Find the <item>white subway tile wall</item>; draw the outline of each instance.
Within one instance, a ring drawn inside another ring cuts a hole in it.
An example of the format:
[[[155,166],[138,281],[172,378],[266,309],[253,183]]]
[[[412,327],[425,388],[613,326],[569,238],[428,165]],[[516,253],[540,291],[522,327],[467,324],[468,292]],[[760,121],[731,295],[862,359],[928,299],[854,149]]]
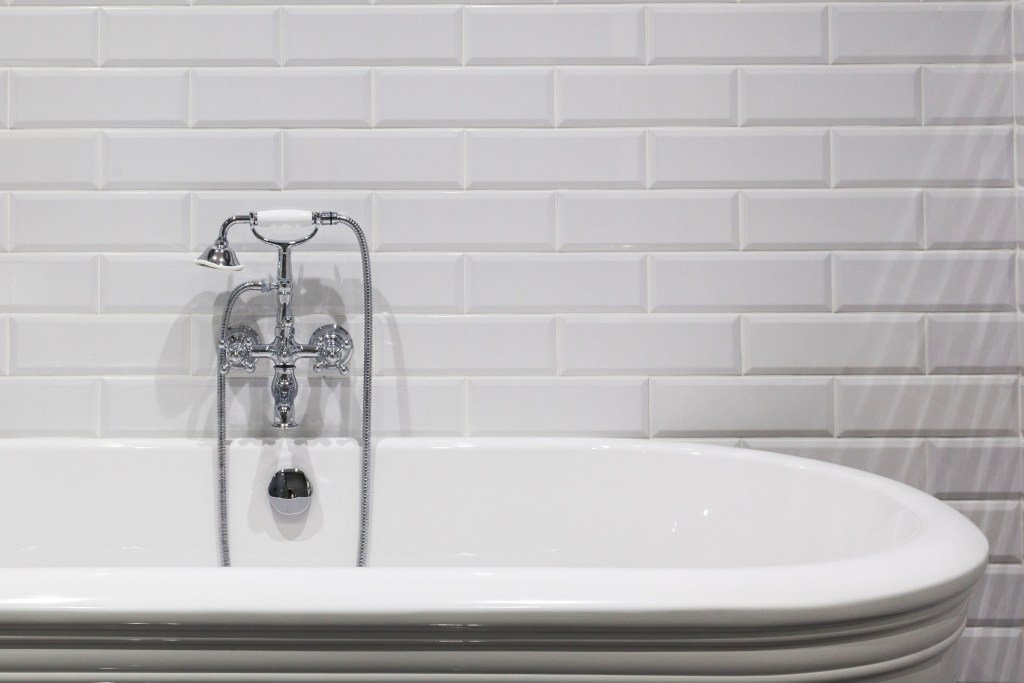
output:
[[[1024,474],[1021,457],[1024,155],[1015,150],[1024,140],[1024,1],[910,2],[635,2],[508,0],[476,5],[420,0],[99,0],[0,0],[0,413],[0,436],[212,436],[214,335],[228,288],[271,271],[275,255],[238,229],[232,239],[248,270],[228,275],[190,264],[228,216],[272,207],[343,211],[364,225],[374,252],[376,315],[375,426],[379,434],[459,435],[546,434],[697,438],[833,461],[891,476],[951,502],[985,531],[992,544],[991,567],[975,595],[958,662],[959,683],[1020,683],[1024,678]],[[295,255],[300,331],[335,320],[361,340],[361,292],[356,244],[344,228],[325,229]],[[356,433],[361,381],[357,351],[352,378],[302,376],[301,435]],[[253,377],[230,377],[232,432],[270,437],[265,367]],[[255,294],[237,313],[267,331],[270,301]]]

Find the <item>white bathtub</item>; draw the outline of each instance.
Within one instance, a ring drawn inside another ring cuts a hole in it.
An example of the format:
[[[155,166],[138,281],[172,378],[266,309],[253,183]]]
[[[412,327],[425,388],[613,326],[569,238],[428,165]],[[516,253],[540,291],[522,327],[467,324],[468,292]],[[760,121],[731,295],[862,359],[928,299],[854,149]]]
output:
[[[376,446],[370,568],[354,568],[358,522],[358,447],[353,441],[235,441],[229,450],[232,568],[217,568],[213,444],[179,439],[122,442],[9,438],[0,442],[5,477],[0,572],[0,681],[725,681],[740,682],[869,681],[952,682],[952,646],[964,626],[966,595],[986,563],[987,541],[965,518],[921,492],[876,476],[823,463],[754,451],[668,442],[560,439],[386,439]],[[276,516],[265,493],[272,473],[284,465],[300,466],[314,481],[313,507],[299,519]]]

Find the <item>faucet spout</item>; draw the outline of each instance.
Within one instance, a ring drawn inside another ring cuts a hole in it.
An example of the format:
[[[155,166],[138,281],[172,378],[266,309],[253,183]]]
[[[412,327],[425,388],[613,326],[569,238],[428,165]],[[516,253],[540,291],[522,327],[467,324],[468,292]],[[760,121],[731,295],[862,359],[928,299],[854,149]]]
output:
[[[273,426],[277,428],[292,428],[297,426],[294,416],[295,412],[294,403],[298,388],[294,372],[294,366],[276,366],[271,388],[272,396],[274,400],[274,413]]]

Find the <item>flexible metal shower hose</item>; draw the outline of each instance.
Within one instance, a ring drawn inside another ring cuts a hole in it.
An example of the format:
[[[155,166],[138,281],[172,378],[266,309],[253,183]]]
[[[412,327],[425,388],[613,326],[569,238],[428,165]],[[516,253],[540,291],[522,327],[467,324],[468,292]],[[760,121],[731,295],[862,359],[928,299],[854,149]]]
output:
[[[363,369],[362,432],[362,447],[360,494],[360,530],[358,550],[357,566],[362,567],[366,566],[368,550],[370,519],[371,451],[371,423],[372,383],[373,369],[372,365],[373,351],[373,294],[369,252],[364,232],[353,219],[341,215],[334,215],[335,220],[344,223],[350,227],[355,234],[360,250],[362,270],[364,310]]]
[[[221,566],[230,567],[230,554],[227,517],[227,473],[226,450],[226,374],[220,370],[226,362],[226,349],[220,343],[218,354],[217,381],[217,409],[218,487],[218,515],[220,558]],[[255,281],[241,284],[232,291],[225,305],[221,328],[220,341],[226,340],[232,309],[241,294],[251,289],[262,289],[263,283]]]
[[[372,283],[369,252],[364,232],[356,222],[348,217],[334,214],[334,219],[349,226],[355,234],[360,250],[362,270],[364,312],[363,365],[363,392],[361,437],[360,519],[357,566],[365,568],[367,559],[370,521],[372,383],[373,329],[373,304]],[[220,348],[218,357],[217,403],[218,489],[219,502],[218,515],[221,566],[230,566],[230,555],[227,516],[226,409],[226,376],[218,371],[226,361],[226,349]],[[225,341],[230,321],[231,311],[238,297],[247,290],[263,288],[263,283],[257,281],[244,283],[235,288],[229,296],[223,314],[220,339]]]

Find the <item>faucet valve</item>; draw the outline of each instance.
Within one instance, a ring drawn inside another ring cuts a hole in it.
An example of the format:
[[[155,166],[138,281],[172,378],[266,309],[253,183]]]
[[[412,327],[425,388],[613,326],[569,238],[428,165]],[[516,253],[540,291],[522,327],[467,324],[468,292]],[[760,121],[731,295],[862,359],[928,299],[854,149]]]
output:
[[[231,368],[241,368],[251,373],[255,371],[257,359],[253,355],[253,349],[260,341],[257,332],[249,326],[239,325],[229,328],[225,337],[218,342],[218,349],[224,353],[224,362],[219,369],[220,374],[227,375]]]
[[[329,324],[320,327],[311,335],[310,344],[316,348],[317,354],[313,362],[313,370],[318,373],[328,368],[338,368],[340,375],[348,375],[347,363],[353,354],[353,343],[351,335],[343,327],[333,324]]]

